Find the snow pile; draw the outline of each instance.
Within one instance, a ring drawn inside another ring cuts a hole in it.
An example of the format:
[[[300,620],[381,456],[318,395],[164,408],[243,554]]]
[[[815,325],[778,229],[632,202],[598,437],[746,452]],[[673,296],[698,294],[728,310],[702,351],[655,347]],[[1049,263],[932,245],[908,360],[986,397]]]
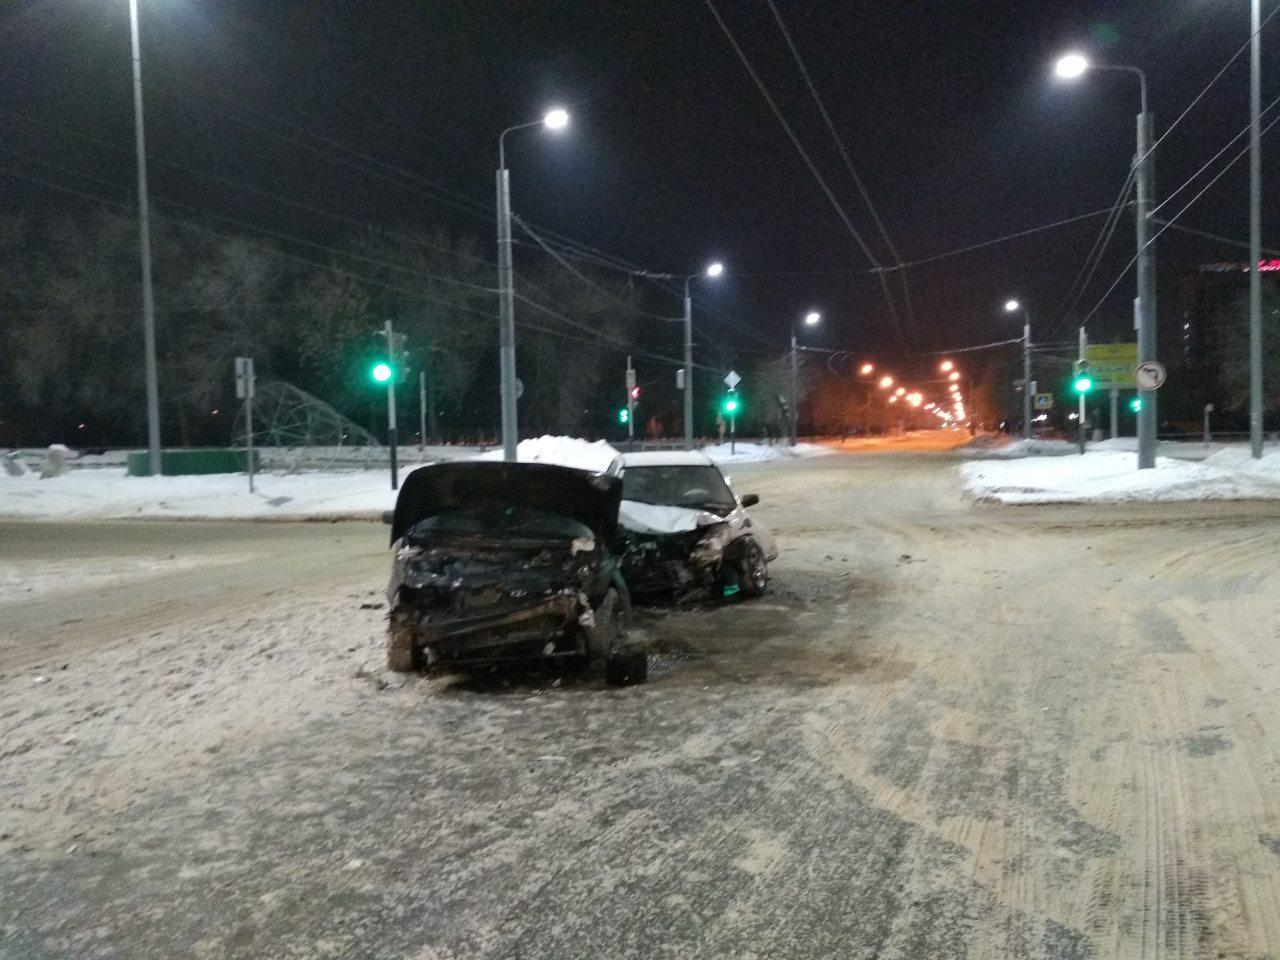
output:
[[[995,460],[1018,459],[1028,457],[1059,456],[1070,454],[1078,454],[1078,447],[1076,443],[1062,440],[1046,439],[1020,439],[1004,444],[994,445],[990,439],[984,436],[957,450],[961,456],[971,459],[988,459]]]
[[[1204,460],[1204,465],[1226,470],[1235,470],[1265,479],[1270,479],[1280,484],[1280,448],[1264,448],[1262,459],[1253,460],[1249,447],[1244,444],[1215,452]]]
[[[344,517],[374,519],[394,506],[395,499],[386,470],[360,471],[336,474],[258,475],[253,495],[248,492],[246,476],[237,474],[194,476],[129,477],[120,472],[105,470],[74,471],[44,481],[33,475],[18,477],[0,476],[0,518],[111,519],[138,517],[238,519],[318,517],[326,519]]]
[[[784,443],[768,444],[740,441],[732,444],[726,443],[705,446],[699,451],[718,463],[737,463],[768,462],[798,458],[825,455],[831,452],[828,448],[820,444],[810,443],[798,443],[794,448]]]
[[[1226,469],[1207,463],[1196,463],[1160,457],[1154,470],[1137,471],[1135,454],[1097,450],[1082,456],[965,463],[958,467],[964,493],[974,499],[1009,504],[1170,502],[1177,501],[1280,499],[1280,469],[1270,476],[1239,469]]]
[[[534,462],[552,464],[598,473],[607,471],[619,455],[618,451],[605,441],[590,442],[574,437],[545,435],[541,437],[520,441],[517,447],[517,461],[522,462]],[[481,455],[475,459],[501,461],[505,456],[500,448]]]

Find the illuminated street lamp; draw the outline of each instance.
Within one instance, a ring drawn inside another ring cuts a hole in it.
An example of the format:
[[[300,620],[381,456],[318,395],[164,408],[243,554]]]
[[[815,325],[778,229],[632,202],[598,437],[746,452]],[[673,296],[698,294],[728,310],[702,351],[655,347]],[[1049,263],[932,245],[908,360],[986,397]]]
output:
[[[791,407],[790,411],[791,427],[790,445],[794,447],[797,441],[798,423],[798,358],[797,325],[793,322],[791,334]],[[804,317],[805,326],[816,326],[821,320],[821,315],[816,311],[810,311]]]
[[[879,386],[883,389],[887,389],[895,384],[892,376],[886,375],[879,380]]]
[[[940,364],[939,369],[943,372],[947,372],[953,370],[954,366],[953,361],[949,360],[945,360]]]
[[[569,121],[569,114],[563,108],[552,108],[538,120],[515,125],[502,131],[498,139],[499,168],[496,175],[497,187],[498,280],[500,335],[500,397],[501,425],[504,459],[515,462],[518,437],[516,351],[509,174],[505,160],[505,136],[513,131],[539,126],[552,131],[564,130]]]
[[[920,407],[923,401],[923,398],[921,394],[917,392],[913,392],[906,397],[907,401],[914,407]]]
[[[895,396],[903,396],[906,392],[905,387],[899,386],[895,391]]]
[[[1017,299],[1008,299],[1004,306],[1004,310],[1009,313],[1021,311],[1023,315],[1023,396],[1024,430],[1026,439],[1032,439],[1032,418],[1031,411],[1032,407],[1031,388],[1031,328],[1028,309],[1022,306]]]
[[[954,381],[958,381],[960,378],[960,373],[957,371],[952,371],[949,375],[949,380]]]
[[[655,279],[676,280],[683,281],[684,292],[683,297],[684,361],[684,368],[678,375],[678,385],[683,391],[684,443],[685,450],[692,450],[694,446],[693,389],[692,373],[693,365],[692,306],[690,291],[691,280],[701,277],[715,279],[723,275],[725,268],[721,262],[716,261],[711,263],[700,272],[686,275],[679,275],[664,273],[641,272],[641,275]]]
[[[860,367],[860,374],[864,376],[871,374],[875,369],[873,363],[867,362]]]
[[[1090,67],[1090,63],[1087,57],[1077,51],[1061,56],[1055,64],[1055,75],[1062,79],[1075,79],[1084,74]]]
[[[1137,77],[1140,90],[1140,111],[1137,118],[1137,139],[1133,170],[1135,185],[1136,260],[1136,297],[1134,305],[1139,364],[1156,360],[1157,345],[1155,259],[1154,241],[1149,237],[1154,197],[1151,156],[1154,131],[1153,119],[1148,109],[1147,79],[1144,70],[1131,65],[1095,64],[1080,52],[1071,52],[1058,59],[1053,70],[1059,78],[1072,80],[1094,70],[1128,73]],[[1139,393],[1146,401],[1138,419],[1138,469],[1154,469],[1156,453],[1156,394],[1139,386]]]

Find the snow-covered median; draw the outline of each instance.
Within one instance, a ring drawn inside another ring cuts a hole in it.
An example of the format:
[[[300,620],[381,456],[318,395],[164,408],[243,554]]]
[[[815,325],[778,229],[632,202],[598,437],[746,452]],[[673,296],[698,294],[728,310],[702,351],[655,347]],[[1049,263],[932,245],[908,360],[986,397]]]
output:
[[[139,478],[105,470],[74,471],[64,476],[41,480],[36,477],[0,477],[0,517],[16,518],[89,520],[146,517],[150,518],[275,519],[366,517],[372,519],[394,506],[395,499],[386,470],[288,475],[258,475],[253,495],[248,492],[245,475],[222,475]]]
[[[1252,467],[1236,464],[1236,451],[1227,451],[1200,463],[1160,457],[1154,470],[1136,470],[1136,453],[1097,451],[1083,455],[976,461],[958,466],[964,494],[975,499],[1012,505],[1060,503],[1117,503],[1231,500],[1280,499],[1280,454],[1269,458],[1273,465]]]

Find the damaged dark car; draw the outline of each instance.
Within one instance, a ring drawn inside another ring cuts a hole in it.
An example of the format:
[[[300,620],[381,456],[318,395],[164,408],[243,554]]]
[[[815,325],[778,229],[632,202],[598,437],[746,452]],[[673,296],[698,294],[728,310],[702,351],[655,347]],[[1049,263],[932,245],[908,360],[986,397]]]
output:
[[[616,685],[642,682],[646,677],[646,656],[627,642],[630,596],[618,568],[616,542],[621,479],[548,464],[472,461],[429,465],[408,473],[391,518],[391,540],[395,555],[389,589],[388,666],[395,671],[410,671],[438,664],[469,665],[547,658],[569,658],[603,662],[607,680]]]

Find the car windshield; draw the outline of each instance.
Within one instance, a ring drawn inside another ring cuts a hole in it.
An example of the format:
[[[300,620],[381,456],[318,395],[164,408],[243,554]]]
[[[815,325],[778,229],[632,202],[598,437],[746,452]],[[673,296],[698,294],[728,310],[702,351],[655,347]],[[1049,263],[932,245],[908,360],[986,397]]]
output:
[[[718,468],[712,465],[678,465],[674,466],[646,466],[625,468],[623,479],[623,495],[625,499],[653,504],[728,510],[735,506],[735,499]]]
[[[549,538],[570,540],[575,538],[592,536],[590,529],[574,519],[555,513],[525,507],[493,505],[448,511],[425,519],[414,525],[410,531],[410,537],[453,536],[478,536],[508,538]]]

